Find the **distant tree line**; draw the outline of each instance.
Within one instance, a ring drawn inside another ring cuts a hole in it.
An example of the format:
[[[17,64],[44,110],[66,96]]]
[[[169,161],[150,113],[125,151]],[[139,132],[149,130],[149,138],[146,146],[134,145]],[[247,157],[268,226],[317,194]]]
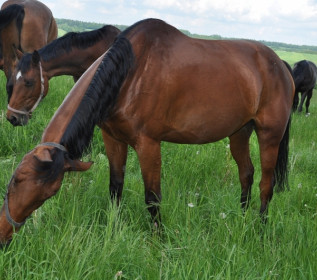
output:
[[[66,32],[79,32],[88,31],[101,28],[103,26],[107,24],[100,23],[86,22],[74,20],[64,19],[56,19],[57,24],[59,29],[61,29],[65,31]],[[122,25],[113,25],[115,26],[121,30],[121,31],[125,29],[128,26]]]
[[[100,28],[106,24],[100,23],[86,22],[74,20],[64,19],[56,19],[57,24],[58,28],[66,32],[80,32],[92,30]],[[295,52],[310,53],[317,54],[317,46],[297,45],[282,43],[278,42],[260,41],[274,50],[291,51]],[[238,38],[226,38],[219,35],[208,35],[210,36],[205,35],[193,34],[186,30],[179,30],[188,36],[195,38],[213,40],[233,39],[234,40]],[[129,26],[123,25],[113,25],[122,31]]]

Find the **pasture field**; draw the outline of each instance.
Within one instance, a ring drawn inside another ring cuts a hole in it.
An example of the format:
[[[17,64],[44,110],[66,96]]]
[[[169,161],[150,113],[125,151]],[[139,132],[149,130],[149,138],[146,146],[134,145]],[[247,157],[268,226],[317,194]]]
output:
[[[298,62],[298,61],[306,59],[307,60],[309,60],[313,62],[317,65],[317,54],[302,53],[294,52],[281,51],[277,50],[276,52],[279,56],[281,59],[286,60],[293,68],[294,63]]]
[[[269,220],[265,227],[261,225],[258,213],[260,207],[258,186],[260,178],[258,147],[255,134],[251,139],[251,152],[256,171],[251,204],[244,216],[240,208],[240,187],[236,166],[228,147],[228,139],[205,145],[181,145],[162,143],[162,199],[161,209],[163,225],[162,236],[153,233],[144,199],[144,190],[138,161],[135,152],[130,148],[128,158],[123,199],[119,208],[112,206],[108,193],[109,175],[108,161],[105,155],[100,130],[96,128],[90,152],[83,157],[96,163],[86,173],[71,173],[66,175],[60,191],[34,213],[14,239],[7,251],[0,251],[0,280],[30,280],[57,279],[61,280],[122,279],[272,279],[317,279],[317,182],[316,178],[317,162],[317,99],[315,90],[311,104],[309,117],[297,113],[292,116],[289,163],[289,180],[290,190],[274,195],[269,211]],[[39,143],[44,129],[73,84],[72,78],[64,76],[51,79],[50,92],[41,104],[26,127],[13,127],[5,119],[7,101],[4,76],[1,72],[0,83],[1,96],[0,135],[0,194],[4,197],[7,183],[22,157]]]

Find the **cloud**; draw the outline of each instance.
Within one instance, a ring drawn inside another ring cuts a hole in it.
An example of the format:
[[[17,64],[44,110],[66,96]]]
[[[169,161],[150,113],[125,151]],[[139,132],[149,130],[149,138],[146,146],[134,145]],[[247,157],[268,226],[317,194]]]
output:
[[[305,20],[311,19],[317,16],[317,4],[310,0],[268,0],[264,1],[244,0],[237,1],[227,0],[196,0],[192,1],[188,0],[179,1],[175,0],[165,0],[161,1],[143,0],[144,5],[157,10],[163,10],[172,9],[175,11],[181,11],[187,14],[193,13],[197,16],[210,17],[214,17],[228,19],[232,21],[244,21],[259,22],[267,18],[277,17],[294,16],[294,18]]]
[[[164,20],[178,28],[187,30],[193,33],[209,35],[217,34],[226,37],[234,37],[261,40],[275,40],[288,43],[317,45],[317,39],[315,35],[317,28],[317,4],[316,0],[206,0],[159,0],[155,1],[151,0],[74,0],[70,1],[58,0],[41,0],[52,9],[54,16],[61,18],[67,18],[76,20],[89,21],[101,23],[130,25],[140,20],[150,17],[155,17]]]

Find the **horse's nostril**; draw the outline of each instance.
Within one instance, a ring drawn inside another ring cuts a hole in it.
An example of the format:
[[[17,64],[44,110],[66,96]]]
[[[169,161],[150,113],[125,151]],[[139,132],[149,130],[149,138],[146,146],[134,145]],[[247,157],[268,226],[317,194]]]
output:
[[[10,123],[14,126],[15,126],[19,125],[18,120],[16,116],[13,115],[11,116],[8,118],[7,118]]]

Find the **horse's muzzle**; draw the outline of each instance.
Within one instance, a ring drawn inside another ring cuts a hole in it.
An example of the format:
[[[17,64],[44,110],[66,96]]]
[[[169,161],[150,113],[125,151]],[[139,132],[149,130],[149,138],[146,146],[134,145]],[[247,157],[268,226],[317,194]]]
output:
[[[29,116],[27,115],[16,114],[9,111],[8,110],[6,118],[13,126],[23,126],[27,124],[29,119]]]

